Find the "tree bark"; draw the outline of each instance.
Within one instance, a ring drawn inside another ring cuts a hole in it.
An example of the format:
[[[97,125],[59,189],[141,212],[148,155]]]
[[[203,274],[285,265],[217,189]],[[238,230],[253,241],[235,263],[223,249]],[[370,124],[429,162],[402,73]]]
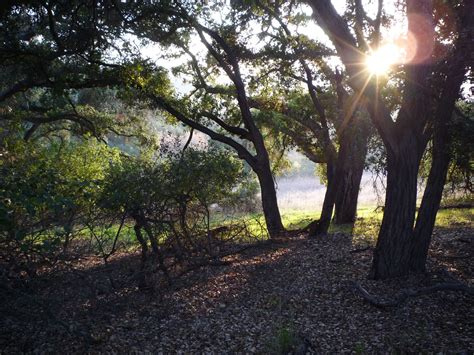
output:
[[[464,10],[464,16],[462,20],[462,30],[459,35],[456,45],[456,49],[448,60],[446,79],[436,113],[434,123],[433,147],[432,156],[432,165],[422,200],[413,234],[412,248],[411,271],[416,272],[421,272],[425,271],[428,252],[436,217],[440,204],[451,157],[450,151],[451,139],[448,123],[452,120],[455,103],[459,95],[459,89],[463,81],[467,65],[472,59],[474,24],[474,4],[469,2]]]
[[[360,183],[363,171],[367,149],[368,127],[362,122],[355,120],[352,129],[348,129],[341,134],[341,142],[339,151],[336,160],[328,154],[327,171],[327,179],[328,183],[326,191],[321,214],[320,219],[309,225],[309,235],[314,236],[327,234],[333,214],[334,205],[336,209],[335,216],[335,222],[340,224],[347,223],[352,223],[355,221]]]
[[[341,171],[337,173],[341,175],[335,203],[335,224],[350,224],[355,222],[357,211],[357,203],[360,189],[360,185],[365,165],[365,161],[367,153],[367,143],[369,132],[369,128],[366,123],[359,120],[354,120],[353,129],[344,133],[341,138],[339,154],[346,154],[343,160]]]
[[[400,141],[398,152],[388,151],[387,184],[384,214],[374,254],[370,277],[376,279],[383,279],[407,275],[410,268],[411,248],[410,248],[416,209],[417,183],[419,164],[421,157],[420,150],[413,135],[405,134]]]
[[[432,164],[420,207],[413,235],[412,246],[411,261],[410,265],[411,271],[418,272],[424,272],[426,269],[426,261],[432,234],[437,214],[440,204],[448,170],[450,159],[448,144],[444,144],[448,139],[448,133],[441,133],[445,137],[441,138],[444,142],[439,142],[435,139],[433,150]]]
[[[137,221],[134,227],[134,229],[136,237],[140,244],[141,248],[141,257],[140,270],[138,276],[138,284],[140,289],[144,289],[147,287],[146,276],[146,270],[145,272],[147,258],[148,248],[146,241],[143,237],[143,236],[141,232],[141,227]]]
[[[364,56],[361,52],[347,22],[336,10],[330,0],[307,0],[313,10],[313,16],[332,41],[351,78],[348,83],[355,91],[364,95],[371,118],[381,137],[387,150],[388,161],[387,170],[387,189],[384,215],[376,247],[370,276],[379,279],[407,275],[411,269],[419,269],[424,262],[435,217],[444,182],[444,176],[434,176],[442,171],[447,163],[442,156],[433,166],[432,182],[436,185],[428,188],[424,205],[418,220],[418,232],[414,234],[413,227],[415,217],[417,176],[420,160],[428,139],[433,118],[448,117],[453,113],[449,108],[447,97],[455,99],[459,96],[459,89],[466,71],[466,64],[472,62],[474,2],[464,0],[456,10],[462,21],[458,25],[458,36],[452,56],[445,61],[443,66],[449,69],[438,72],[442,67],[437,68],[431,60],[435,43],[435,25],[432,0],[407,0],[407,7],[408,30],[419,45],[410,61],[405,67],[404,92],[401,105],[396,120],[393,120],[389,110],[379,92],[376,81],[359,74],[363,71]],[[440,101],[436,110],[433,110],[433,97],[439,95]],[[442,81],[437,83],[433,74],[441,74]],[[422,14],[425,20],[422,24],[416,19]],[[424,234],[421,240],[417,236]],[[412,262],[413,257],[418,261]]]
[[[134,227],[135,234],[137,239],[140,244],[141,248],[141,270],[143,270],[145,266],[147,257],[148,249],[147,243],[146,242],[141,232],[141,227],[137,222]]]
[[[340,148],[336,158],[332,157],[328,153],[327,172],[327,179],[328,183],[323,203],[321,215],[318,221],[312,222],[309,226],[309,235],[314,236],[327,234],[333,214],[334,207],[335,205],[335,222],[338,224],[353,223],[356,217],[358,195],[367,152],[368,127],[361,122],[354,121],[353,129],[349,129],[342,134]]]
[[[364,168],[364,164],[357,164],[342,172],[340,187],[339,187],[336,199],[335,208],[335,224],[351,224],[355,222],[357,215],[357,203],[360,189],[360,185]]]
[[[261,193],[262,205],[263,212],[269,235],[272,238],[277,237],[284,229],[282,222],[277,200],[277,196],[273,177],[268,159],[262,161],[259,167],[255,171],[259,181]]]

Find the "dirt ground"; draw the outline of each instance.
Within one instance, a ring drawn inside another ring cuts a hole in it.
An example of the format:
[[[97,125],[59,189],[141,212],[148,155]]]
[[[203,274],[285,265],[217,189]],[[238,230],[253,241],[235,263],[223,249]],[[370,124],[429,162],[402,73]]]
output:
[[[181,277],[169,286],[156,274],[154,291],[138,291],[136,276],[139,263],[139,255],[117,255],[105,266],[94,256],[81,260],[71,268],[20,287],[1,287],[0,292],[0,353],[34,352],[94,352],[213,353],[362,353],[413,352],[472,353],[474,349],[474,304],[472,296],[465,292],[443,291],[411,298],[395,307],[378,308],[366,302],[351,286],[355,280],[372,295],[381,299],[394,299],[401,289],[426,287],[454,278],[473,287],[473,271],[474,229],[464,226],[457,226],[451,229],[436,229],[430,254],[428,274],[387,281],[366,280],[373,252],[369,249],[356,252],[351,237],[341,233],[315,239],[300,236],[265,244],[227,258],[228,265],[202,267]]]

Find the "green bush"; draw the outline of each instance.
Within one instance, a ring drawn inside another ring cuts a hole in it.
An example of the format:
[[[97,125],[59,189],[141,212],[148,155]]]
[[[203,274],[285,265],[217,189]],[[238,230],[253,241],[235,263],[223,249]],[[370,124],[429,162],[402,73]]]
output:
[[[210,228],[210,217],[213,204],[230,205],[240,202],[242,187],[248,182],[248,175],[244,173],[242,162],[220,147],[211,144],[207,149],[193,149],[189,147],[183,151],[165,146],[158,156],[143,154],[139,156],[128,156],[93,139],[75,139],[26,142],[19,135],[5,138],[0,163],[0,262],[10,274],[34,276],[40,265],[50,266],[76,252],[85,252],[77,247],[84,246],[102,256],[105,261],[119,248],[121,235],[126,235],[128,244],[132,234],[146,255],[149,246],[155,255],[170,252],[182,258],[194,256],[213,256],[215,251],[212,241],[216,236]]]
[[[106,181],[100,204],[103,208],[122,211],[134,222],[138,234],[143,229],[153,249],[158,247],[170,250],[179,255],[188,255],[202,252],[211,253],[209,242],[211,205],[229,203],[239,191],[238,186],[244,179],[241,161],[231,156],[227,150],[212,146],[207,151],[189,148],[182,152],[175,153],[169,152],[158,158],[129,158],[116,165],[111,169],[109,177]],[[144,253],[148,245],[143,245]]]
[[[76,234],[76,226],[82,224],[84,219],[94,207],[110,163],[119,159],[118,151],[109,148],[92,140],[79,140],[66,143],[34,144],[19,140],[3,152],[0,161],[0,239],[2,260],[19,272],[34,274],[36,267],[42,263],[54,263],[62,251],[67,250],[69,244]]]

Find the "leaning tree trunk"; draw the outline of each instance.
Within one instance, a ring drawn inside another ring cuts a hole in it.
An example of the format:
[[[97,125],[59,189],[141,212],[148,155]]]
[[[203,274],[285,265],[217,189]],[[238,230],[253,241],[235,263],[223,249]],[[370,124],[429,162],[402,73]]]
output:
[[[350,224],[355,222],[357,211],[357,202],[359,194],[361,181],[363,173],[367,151],[368,128],[366,122],[359,122],[355,121],[352,129],[344,133],[341,138],[339,154],[347,154],[343,160],[339,179],[339,185],[337,189],[337,194],[335,204],[335,224]]]
[[[260,186],[262,203],[262,207],[268,232],[271,238],[278,236],[284,230],[278,205],[275,183],[273,177],[268,159],[263,161],[262,161],[256,172]]]
[[[474,3],[470,2],[466,9],[462,26],[463,30],[459,35],[458,41],[446,76],[446,81],[435,118],[434,129],[432,159],[432,165],[418,215],[413,236],[411,270],[415,272],[421,272],[425,271],[428,252],[436,217],[441,201],[450,160],[451,137],[448,123],[451,121],[460,87],[464,79],[466,64],[470,63],[472,57],[474,24]]]
[[[327,234],[330,224],[332,217],[335,202],[337,193],[337,187],[338,183],[336,162],[331,159],[327,162],[327,186],[324,198],[321,214],[319,220],[312,222],[308,227],[310,236],[316,236],[323,235]]]
[[[435,142],[433,148],[433,153],[432,164],[419,211],[413,235],[411,261],[410,265],[411,271],[418,272],[424,272],[426,268],[426,263],[429,247],[438,209],[442,198],[443,189],[445,184],[450,158],[448,147],[440,142]]]
[[[407,275],[410,269],[411,247],[411,241],[416,210],[417,180],[420,159],[420,155],[415,138],[407,133],[400,142],[398,152],[388,152],[387,177],[387,184],[385,205],[383,218],[374,254],[370,277],[377,279],[383,279]]]

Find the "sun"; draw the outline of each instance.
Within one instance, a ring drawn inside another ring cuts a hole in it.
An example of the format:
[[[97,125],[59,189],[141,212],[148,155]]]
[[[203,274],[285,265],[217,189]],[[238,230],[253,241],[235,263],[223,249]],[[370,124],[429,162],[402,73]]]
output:
[[[387,74],[393,65],[401,62],[402,56],[402,49],[394,44],[387,44],[380,47],[376,50],[372,52],[367,56],[366,61],[366,66],[368,71],[374,75],[378,75],[376,76]]]

